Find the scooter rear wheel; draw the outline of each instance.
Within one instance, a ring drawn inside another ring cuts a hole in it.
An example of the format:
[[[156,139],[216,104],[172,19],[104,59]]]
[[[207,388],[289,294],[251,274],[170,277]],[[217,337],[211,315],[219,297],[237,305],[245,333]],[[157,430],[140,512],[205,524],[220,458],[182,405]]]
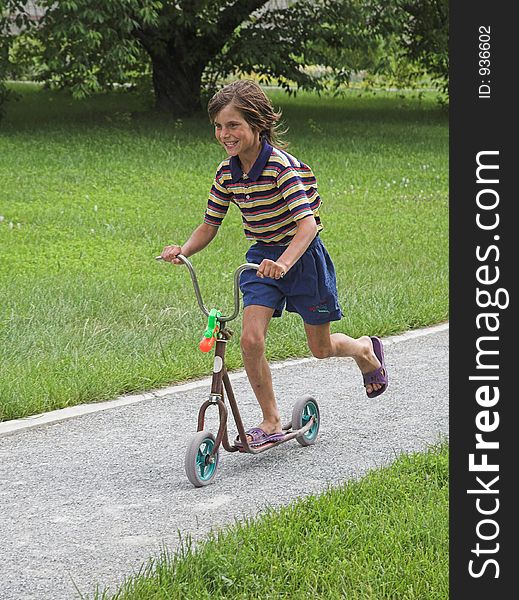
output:
[[[187,477],[192,484],[196,487],[200,487],[208,485],[214,478],[218,466],[219,452],[211,456],[215,443],[215,438],[213,434],[207,431],[199,431],[191,439],[186,451],[185,458],[185,469]]]
[[[296,436],[296,440],[300,445],[305,446],[313,445],[315,442],[318,434],[320,423],[320,417],[319,408],[316,400],[311,395],[306,395],[299,399],[294,405],[292,413],[292,430],[300,429],[308,423],[313,416],[314,418],[314,422],[308,431],[301,435]]]

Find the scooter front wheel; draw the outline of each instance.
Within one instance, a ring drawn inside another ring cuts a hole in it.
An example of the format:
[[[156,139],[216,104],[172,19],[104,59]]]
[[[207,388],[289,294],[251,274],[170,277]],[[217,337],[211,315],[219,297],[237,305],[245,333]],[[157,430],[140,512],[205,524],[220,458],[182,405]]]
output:
[[[187,477],[192,484],[196,487],[200,487],[208,485],[213,479],[217,470],[219,455],[219,450],[213,457],[212,453],[215,445],[215,438],[212,433],[205,431],[199,431],[191,439],[188,445],[185,456],[185,469]]]

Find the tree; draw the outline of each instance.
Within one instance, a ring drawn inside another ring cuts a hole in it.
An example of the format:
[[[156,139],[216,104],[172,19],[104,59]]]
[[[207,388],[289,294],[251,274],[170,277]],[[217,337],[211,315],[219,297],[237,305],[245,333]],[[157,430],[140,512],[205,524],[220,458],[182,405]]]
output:
[[[448,44],[449,0],[405,0],[402,5],[403,9],[410,17],[404,21],[402,30],[406,40],[404,51],[407,58],[419,64],[430,75],[437,80],[442,88],[447,92],[449,69]]]
[[[393,76],[397,85],[413,85],[413,81],[426,75],[432,79],[440,90],[448,94],[449,64],[448,46],[449,42],[449,0],[366,0],[365,7],[370,29],[382,42],[382,59],[374,70],[384,74]]]
[[[307,64],[327,65],[339,78],[349,70],[332,63],[330,49],[339,47],[344,42],[342,32],[336,26],[337,12],[335,6],[341,2],[302,0],[279,8],[264,0],[113,0],[107,3],[88,0],[40,0],[39,5],[46,10],[40,22],[32,25],[32,35],[40,41],[42,50],[40,60],[44,67],[39,76],[52,85],[71,88],[76,97],[106,88],[110,83],[127,81],[130,74],[148,68],[151,72],[157,108],[167,110],[176,115],[189,114],[201,107],[202,91],[220,78],[235,72],[253,72],[276,79],[287,88],[289,80],[306,89],[322,89],[326,79],[309,75],[302,68]],[[352,0],[349,14],[357,13],[354,22],[358,22],[362,3]],[[22,2],[6,0],[8,9],[21,11]],[[357,36],[357,44],[368,46],[374,43],[366,36]]]
[[[426,40],[430,25],[420,20],[423,5],[445,4],[447,0],[305,0],[278,2],[279,6],[265,0],[112,0],[106,3],[87,0],[38,0],[44,14],[37,23],[22,16],[26,13],[25,1],[3,0],[6,7],[0,26],[0,42],[12,43],[12,31],[5,27],[5,15],[15,15],[21,29],[34,43],[21,45],[23,49],[38,54],[39,71],[37,77],[52,86],[70,88],[76,97],[105,89],[114,83],[126,83],[147,72],[151,75],[157,108],[165,110],[178,117],[201,110],[204,95],[212,92],[218,80],[232,74],[257,74],[264,79],[272,79],[289,91],[292,82],[299,88],[321,90],[330,86],[335,88],[348,81],[353,70],[376,69],[381,47],[388,48],[382,39],[400,40],[410,59],[426,62],[434,68],[433,51],[429,46],[411,43],[409,37],[418,32]],[[3,59],[4,67],[14,68],[16,51]],[[319,71],[311,73],[304,68],[309,65],[319,65]]]
[[[12,92],[6,88],[4,81],[11,75],[10,70],[11,64],[9,55],[12,42],[21,29],[27,28],[29,21],[29,15],[26,10],[25,3],[19,0],[14,0],[7,2],[4,0],[0,0],[0,121],[3,116],[6,102],[12,96]]]

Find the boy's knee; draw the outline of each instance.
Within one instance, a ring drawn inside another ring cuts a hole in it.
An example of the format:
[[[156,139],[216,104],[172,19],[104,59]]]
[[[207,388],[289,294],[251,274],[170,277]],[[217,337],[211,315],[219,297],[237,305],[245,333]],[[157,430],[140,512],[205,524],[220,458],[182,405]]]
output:
[[[265,349],[265,341],[264,337],[256,333],[252,332],[243,332],[240,339],[240,343],[242,352],[246,355],[251,355],[262,354]]]

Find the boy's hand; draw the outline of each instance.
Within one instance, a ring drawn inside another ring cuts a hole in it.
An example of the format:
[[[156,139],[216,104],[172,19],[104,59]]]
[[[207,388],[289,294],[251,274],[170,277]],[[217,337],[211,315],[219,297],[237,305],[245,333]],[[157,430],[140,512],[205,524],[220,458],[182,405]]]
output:
[[[178,254],[182,254],[182,247],[175,245],[170,246],[166,246],[163,250],[161,254],[162,259],[173,264],[179,265],[183,264],[181,260],[177,258]]]
[[[283,278],[288,270],[288,267],[281,262],[277,261],[277,262],[267,259],[264,259],[261,263],[257,271],[257,275],[261,278],[268,277],[275,279]]]

